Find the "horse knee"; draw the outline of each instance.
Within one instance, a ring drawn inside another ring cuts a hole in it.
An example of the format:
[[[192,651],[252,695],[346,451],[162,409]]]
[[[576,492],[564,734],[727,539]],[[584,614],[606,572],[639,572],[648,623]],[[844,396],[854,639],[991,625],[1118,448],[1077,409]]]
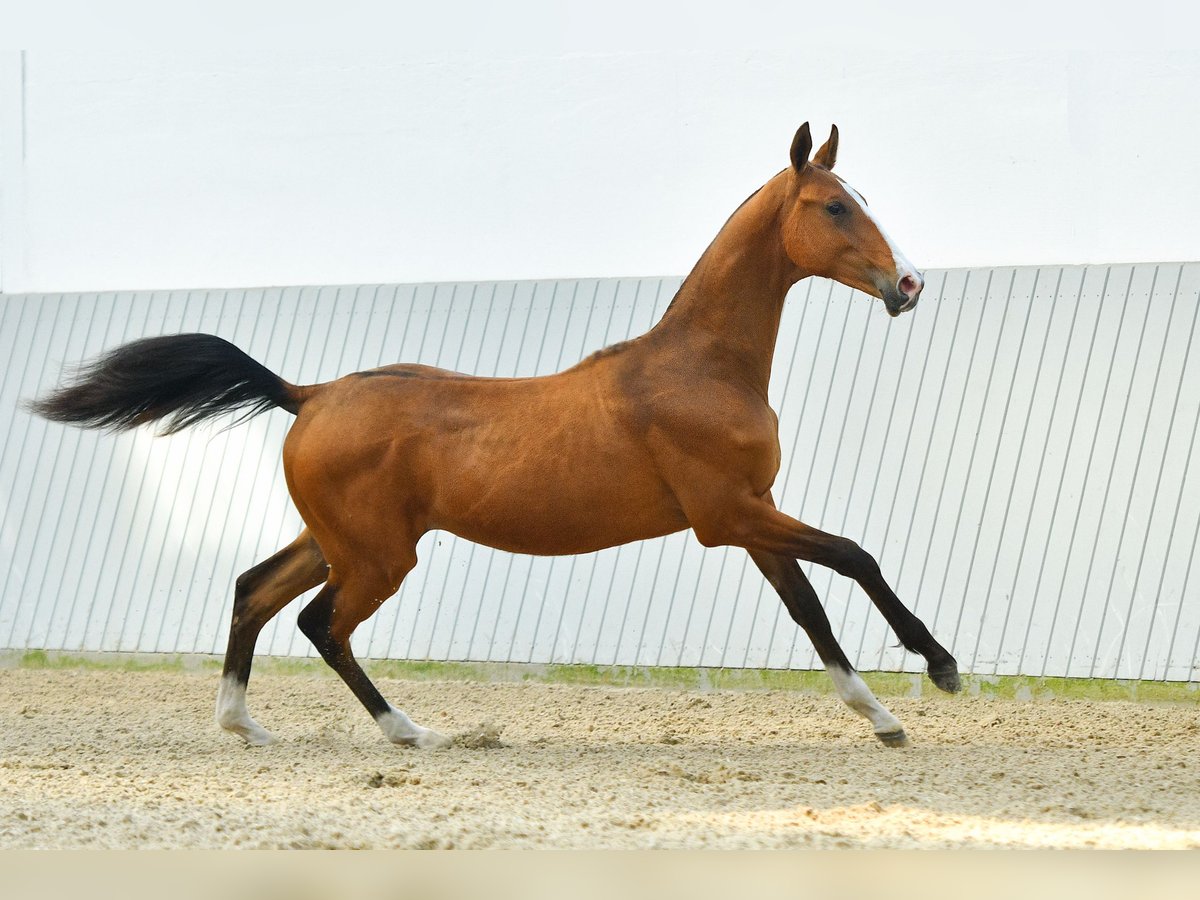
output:
[[[878,563],[873,556],[852,540],[840,537],[835,539],[828,552],[828,566],[841,575],[859,580],[880,574]]]

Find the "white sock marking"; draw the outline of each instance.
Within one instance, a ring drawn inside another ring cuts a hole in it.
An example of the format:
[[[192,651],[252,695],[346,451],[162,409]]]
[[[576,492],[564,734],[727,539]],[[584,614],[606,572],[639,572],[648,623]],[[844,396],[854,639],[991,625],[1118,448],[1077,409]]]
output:
[[[245,701],[246,685],[238,682],[234,675],[227,675],[222,678],[218,692],[216,704],[216,721],[223,728],[240,736],[248,743],[254,745],[266,745],[275,742],[274,736],[255,721],[248,713]]]
[[[389,710],[375,720],[387,738],[394,743],[412,746],[422,749],[439,749],[448,747],[453,743],[452,739],[432,730],[416,725],[404,712],[389,704]]]
[[[844,670],[836,666],[828,666],[827,670],[841,699],[851,708],[870,721],[876,734],[889,734],[902,730],[901,722],[879,702],[857,672]]]

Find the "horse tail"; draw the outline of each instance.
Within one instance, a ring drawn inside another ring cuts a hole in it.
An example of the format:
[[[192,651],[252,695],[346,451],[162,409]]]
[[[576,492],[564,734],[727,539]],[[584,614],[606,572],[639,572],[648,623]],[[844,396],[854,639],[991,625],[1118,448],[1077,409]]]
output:
[[[242,411],[234,425],[276,406],[296,415],[310,389],[289,384],[228,341],[213,335],[196,333],[145,338],[118,347],[79,368],[69,383],[28,404],[28,410],[49,420],[118,432],[166,418],[161,434],[170,434],[229,412]]]

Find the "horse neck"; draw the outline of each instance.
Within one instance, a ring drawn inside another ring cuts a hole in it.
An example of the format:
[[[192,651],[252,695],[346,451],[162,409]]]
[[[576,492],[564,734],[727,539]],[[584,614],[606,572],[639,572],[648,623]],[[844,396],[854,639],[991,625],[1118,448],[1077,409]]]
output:
[[[718,370],[721,374],[745,378],[766,396],[775,344],[785,297],[790,287],[803,276],[784,251],[780,234],[780,213],[783,201],[782,174],[768,182],[733,214],[689,274],[652,334],[685,353],[691,364]]]

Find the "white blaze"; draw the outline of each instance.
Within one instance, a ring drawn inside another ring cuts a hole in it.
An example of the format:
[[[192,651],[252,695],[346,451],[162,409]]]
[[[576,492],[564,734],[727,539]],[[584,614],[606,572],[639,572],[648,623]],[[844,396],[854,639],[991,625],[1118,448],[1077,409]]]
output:
[[[870,209],[862,196],[852,187],[843,181],[842,186],[859,205],[863,211],[877,228],[887,244],[892,254],[897,273],[897,280],[903,279],[905,276],[920,277],[916,269],[896,244]]]

